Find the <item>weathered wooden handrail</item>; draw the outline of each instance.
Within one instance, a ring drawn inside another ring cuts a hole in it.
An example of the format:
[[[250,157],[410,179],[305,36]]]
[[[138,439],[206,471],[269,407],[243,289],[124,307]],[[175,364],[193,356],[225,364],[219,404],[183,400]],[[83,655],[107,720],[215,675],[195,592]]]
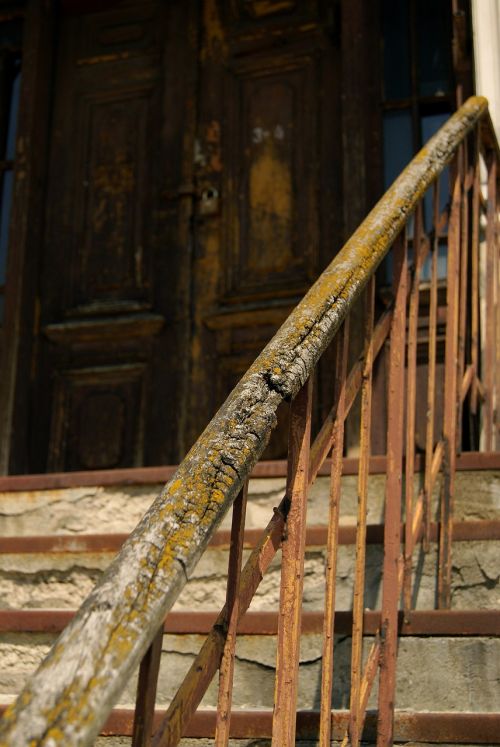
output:
[[[276,411],[281,401],[292,399],[308,379],[320,357],[408,219],[427,188],[437,178],[474,125],[487,114],[487,99],[474,96],[462,107],[412,161],[327,268],[235,388],[158,497],[88,598],[15,702],[6,712],[0,730],[0,745],[14,747],[22,745],[91,745],[107,716],[157,632],[163,620],[266,445],[276,421]]]

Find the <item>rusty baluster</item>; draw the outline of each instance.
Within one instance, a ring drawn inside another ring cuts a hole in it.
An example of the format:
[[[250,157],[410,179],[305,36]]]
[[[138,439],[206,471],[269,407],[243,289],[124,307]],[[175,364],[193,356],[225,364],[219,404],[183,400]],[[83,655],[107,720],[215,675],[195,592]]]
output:
[[[480,226],[480,163],[479,130],[477,126],[475,130],[474,157],[474,168],[472,210],[471,283],[471,362],[474,369],[474,376],[471,388],[470,405],[471,414],[476,417],[476,426],[477,428],[478,400],[478,387],[477,382],[480,371],[479,351],[480,347],[479,308],[479,254],[480,248],[479,244]]]
[[[223,632],[227,625],[227,611],[225,605],[217,618],[199,653],[195,658],[154,736],[153,747],[174,747],[178,744],[212,680],[222,658],[225,640]],[[285,511],[287,499],[283,499],[275,510],[257,545],[255,546],[246,562],[241,575],[238,598],[238,612],[240,620],[247,610],[258,587],[280,547],[285,525]]]
[[[498,281],[495,285],[496,323],[497,327],[494,365],[495,365],[493,398],[494,402],[494,431],[493,450],[498,450],[500,443],[500,424],[497,411],[498,405],[498,399],[500,388],[500,303]],[[496,206],[494,214],[494,220],[493,239],[495,263],[495,276],[498,280],[500,265],[500,194],[495,185],[496,193]],[[497,162],[497,177],[498,175],[498,160]]]
[[[248,481],[246,481],[233,506],[230,551],[229,556],[226,600],[227,620],[227,631],[223,654],[220,666],[218,704],[215,735],[215,744],[219,747],[226,747],[229,740],[235,653],[237,628],[239,617],[239,599],[241,568],[243,550],[245,519],[248,490]]]
[[[467,148],[463,143],[459,151],[459,157],[461,161],[462,191],[461,218],[460,243],[460,264],[459,319],[458,362],[458,387],[460,392],[464,381],[466,353],[466,347],[468,300],[469,231],[469,201],[470,189],[473,183],[473,174],[468,165]],[[457,416],[457,435],[456,439],[458,452],[461,452],[462,436],[462,408],[460,404]]]
[[[142,660],[139,671],[132,740],[132,747],[147,747],[151,745],[158,676],[161,658],[163,635],[163,622],[153,641]]]
[[[338,536],[343,458],[343,453],[346,395],[349,334],[349,317],[347,317],[336,338],[336,351],[334,393],[334,408],[336,404],[336,415],[333,428],[333,441],[331,463],[330,494],[326,570],[325,599],[325,612],[323,630],[323,645],[319,743],[321,747],[329,747],[331,738],[331,711],[334,657],[334,639],[335,605]]]
[[[429,322],[428,362],[426,433],[425,469],[424,478],[424,550],[428,553],[430,541],[431,513],[432,503],[432,467],[434,452],[434,430],[436,391],[437,324],[438,286],[438,265],[440,230],[439,221],[439,179],[434,183],[433,194],[433,234],[431,248],[431,272],[430,295]]]
[[[485,331],[484,370],[483,380],[486,398],[485,405],[485,448],[489,451],[494,450],[495,446],[494,430],[495,426],[495,400],[494,395],[496,351],[496,334],[495,301],[496,285],[498,281],[495,273],[497,268],[495,238],[496,187],[497,173],[497,161],[494,152],[489,152],[486,159],[488,171],[487,193],[486,254],[486,298]]]
[[[331,450],[332,444],[333,422],[336,415],[336,406],[333,406],[328,414],[311,448],[310,483],[314,481],[321,466]],[[347,417],[361,387],[363,368],[363,360],[358,359],[349,372],[347,377],[346,388],[345,416]],[[382,349],[387,338],[392,317],[392,309],[388,308],[382,313],[374,328],[373,339],[373,358],[377,357]]]
[[[459,166],[456,157],[450,168],[451,206],[448,234],[448,256],[446,330],[445,364],[444,375],[444,392],[443,437],[445,448],[443,464],[443,483],[441,493],[438,570],[438,608],[448,608],[450,604],[451,590],[451,550],[455,476],[458,399],[458,350],[459,310],[461,199],[461,184]]]
[[[411,606],[412,578],[413,536],[412,528],[413,522],[415,454],[416,409],[418,324],[420,279],[422,264],[422,235],[423,231],[422,220],[422,201],[417,206],[414,221],[413,259],[413,275],[409,301],[407,383],[406,414],[406,447],[405,492],[405,556],[403,594],[405,610],[409,610]]]
[[[363,368],[361,396],[360,448],[358,483],[358,502],[353,612],[350,711],[349,731],[351,744],[357,747],[361,737],[361,723],[362,719],[361,704],[364,593],[365,587],[366,534],[371,425],[374,307],[375,282],[373,276],[367,286],[365,297],[365,317]]]
[[[300,645],[302,599],[306,525],[312,398],[312,378],[310,378],[291,404],[288,457],[287,492],[289,503],[282,546],[282,560],[275,691],[272,736],[272,747],[291,746],[295,744],[297,688]]]
[[[408,279],[406,241],[403,234],[394,246],[394,284],[396,296],[394,313],[390,336],[388,395],[387,468],[385,506],[383,582],[381,622],[381,638],[380,675],[378,705],[377,747],[388,747],[393,744],[393,729],[396,671],[399,588],[398,578],[401,559],[401,505],[404,417],[405,346],[406,322],[406,300]]]
[[[153,747],[175,747],[181,738],[192,716],[196,710],[213,677],[221,659],[224,643],[222,631],[226,628],[226,606],[220,613],[199,653],[193,662],[184,680],[172,701],[154,737]],[[288,499],[284,498],[276,509],[258,544],[252,551],[242,572],[239,595],[239,619],[246,612],[262,579],[280,546],[285,524],[285,513]],[[313,482],[321,465],[331,449],[332,443],[331,434],[335,415],[330,413],[311,447],[309,473],[309,486]],[[345,411],[346,417],[361,385],[361,368],[357,362],[347,377]],[[393,311],[386,311],[379,320],[374,332],[374,356],[380,352],[389,330]],[[362,685],[362,697],[367,701],[370,685],[368,678]],[[372,659],[378,659],[378,646],[372,649]]]

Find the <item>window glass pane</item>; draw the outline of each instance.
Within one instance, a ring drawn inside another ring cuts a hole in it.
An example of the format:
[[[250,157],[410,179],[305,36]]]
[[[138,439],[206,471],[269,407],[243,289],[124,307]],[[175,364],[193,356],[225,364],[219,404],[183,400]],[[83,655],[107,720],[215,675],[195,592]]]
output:
[[[448,94],[452,89],[451,51],[450,44],[451,37],[450,4],[449,0],[417,0],[416,5],[419,84],[419,96],[436,96]]]
[[[10,97],[10,107],[7,127],[6,150],[6,160],[13,160],[15,156],[15,147],[17,123],[17,119],[19,104],[19,99],[21,83],[21,62],[20,58],[15,58],[13,65],[13,76]]]
[[[437,275],[439,280],[445,280],[447,277],[447,244],[441,242],[438,247]],[[432,258],[431,254],[428,254],[422,268],[421,275],[421,280],[424,282],[431,282],[432,262]]]
[[[13,182],[13,172],[10,170],[5,172],[2,179],[1,188],[0,215],[0,286],[5,285],[5,279],[6,265],[8,246],[10,214],[12,202]]]
[[[405,109],[384,112],[383,121],[384,167],[384,185],[385,191],[399,175],[412,158],[413,152],[412,124],[410,110]],[[392,278],[392,252],[390,252],[384,260],[379,270],[379,278],[382,284],[389,284]],[[408,227],[408,236],[412,231],[412,219]]]
[[[383,121],[384,165],[384,184],[386,190],[411,159],[413,154],[413,143],[411,114],[409,109],[384,112]]]
[[[13,165],[16,149],[16,135],[21,83],[21,56],[22,34],[22,19],[0,23],[0,159],[3,163],[0,169],[0,324],[3,323],[7,259],[9,240],[9,233],[13,196],[14,176]]]
[[[10,51],[20,51],[22,44],[22,19],[15,19],[10,21],[5,21],[0,24],[0,49]]]
[[[391,100],[409,97],[411,92],[409,32],[409,13],[407,0],[383,0],[382,6],[383,10],[382,21],[384,77],[384,100]]]
[[[451,112],[425,115],[421,117],[421,133],[422,143],[425,144],[440,128],[449,118]],[[439,207],[440,213],[444,210],[449,200],[449,169],[446,167],[439,178]],[[424,197],[424,225],[427,232],[431,230],[433,223],[433,205],[432,189],[427,191]]]

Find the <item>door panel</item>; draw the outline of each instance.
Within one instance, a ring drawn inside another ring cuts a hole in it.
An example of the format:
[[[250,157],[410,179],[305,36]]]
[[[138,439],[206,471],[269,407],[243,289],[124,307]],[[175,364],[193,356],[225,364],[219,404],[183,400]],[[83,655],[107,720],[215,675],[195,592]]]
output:
[[[248,298],[254,300],[300,293],[313,275],[316,264],[317,238],[317,207],[314,180],[317,165],[316,158],[310,159],[317,121],[315,84],[318,72],[313,56],[299,56],[292,47],[283,51],[237,60],[228,74],[227,109],[227,143],[223,184],[224,199],[227,204],[227,234],[224,238],[226,281],[224,301],[240,303]]]
[[[218,3],[208,0],[204,5],[201,61],[197,171],[198,194],[210,191],[219,195],[217,210],[207,215],[199,202],[194,266],[192,371],[194,405],[191,411],[191,439],[195,438],[201,428],[312,283],[340,243],[339,219],[340,159],[339,155],[337,50],[325,12],[332,3]],[[286,447],[286,423],[281,422],[266,457],[281,457]]]
[[[115,2],[112,9],[86,13],[84,2],[74,14],[68,1],[60,19],[47,197],[44,266],[40,290],[40,351],[35,361],[31,461],[32,471],[99,469],[158,463],[179,459],[177,430],[182,368],[169,365],[184,338],[186,324],[185,255],[178,248],[183,226],[190,219],[171,196],[184,179],[187,95],[190,87],[180,81],[167,90],[172,77],[171,65],[182,64],[188,79],[196,62],[190,9],[156,0],[137,2]]]
[[[330,3],[204,1],[122,0],[96,12],[83,2],[64,1],[59,22],[40,296],[39,335],[33,366],[31,471],[101,469],[178,461],[339,245],[339,141],[337,128],[337,53],[325,12]],[[286,444],[286,420],[282,418],[267,457],[281,456]]]

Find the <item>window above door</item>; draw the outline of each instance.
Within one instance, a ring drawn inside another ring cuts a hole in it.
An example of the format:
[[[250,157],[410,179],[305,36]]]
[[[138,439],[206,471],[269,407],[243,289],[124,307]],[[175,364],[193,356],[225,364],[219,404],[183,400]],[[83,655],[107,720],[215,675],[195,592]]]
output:
[[[7,260],[8,254],[10,221],[13,195],[14,172],[17,120],[19,106],[21,79],[22,18],[0,22],[0,325],[3,323]]]

